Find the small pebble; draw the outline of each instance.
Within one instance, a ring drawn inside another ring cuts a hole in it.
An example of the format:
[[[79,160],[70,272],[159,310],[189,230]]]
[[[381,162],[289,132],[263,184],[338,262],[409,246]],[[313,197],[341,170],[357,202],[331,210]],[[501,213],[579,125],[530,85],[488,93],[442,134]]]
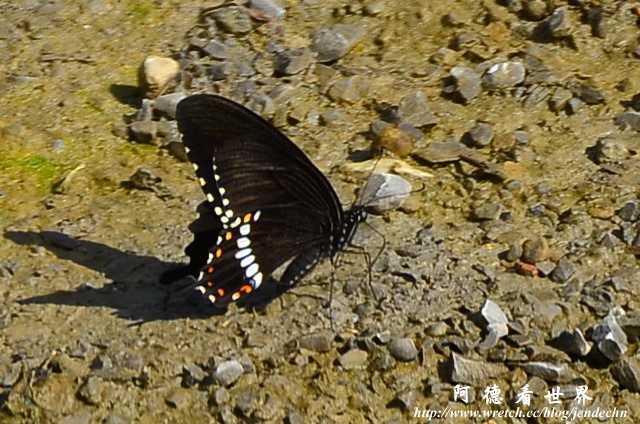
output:
[[[402,98],[399,104],[397,113],[402,118],[403,122],[406,122],[416,127],[420,127],[434,125],[437,123],[437,119],[431,110],[425,94],[421,90],[407,95]]]
[[[333,342],[333,334],[329,332],[319,332],[307,335],[306,335],[301,338],[299,342],[300,347],[314,352],[323,353],[329,352],[331,350]]]
[[[156,138],[157,134],[157,121],[136,121],[131,124],[129,128],[132,140],[136,141],[143,144],[152,144]]]
[[[178,62],[170,58],[151,55],[145,58],[141,64],[138,71],[138,81],[145,97],[149,99],[152,99],[162,94],[175,82],[180,70],[180,66]]]
[[[360,76],[352,76],[335,81],[330,87],[327,94],[330,99],[337,102],[344,102],[350,104],[356,103],[362,100],[369,90],[370,82],[366,77]]]
[[[523,251],[522,255],[521,260],[527,263],[534,264],[543,261],[548,258],[550,254],[548,242],[546,238],[542,237],[535,237],[537,238],[528,239],[524,241],[523,246]]]
[[[317,60],[322,63],[334,61],[342,57],[363,37],[365,33],[360,27],[352,25],[337,24],[329,28],[323,29],[315,31],[312,35],[312,51],[317,54]]]
[[[180,101],[186,97],[183,93],[170,93],[172,94],[163,95],[158,97],[154,99],[152,105],[154,110],[160,112],[166,116],[171,119],[175,119],[175,116],[177,105]]]
[[[257,10],[264,15],[277,20],[283,20],[286,15],[286,10],[282,1],[278,0],[250,0],[248,6],[251,9]]]
[[[412,188],[410,183],[402,177],[393,174],[385,173],[378,173],[371,176],[366,185],[362,198],[363,203],[374,210],[377,213],[382,213],[386,211],[399,208],[410,193]]]
[[[365,367],[367,362],[368,356],[368,352],[358,349],[351,349],[340,357],[339,360],[340,365],[346,370],[360,369]]]
[[[526,74],[525,66],[519,62],[504,62],[493,65],[482,77],[482,85],[489,90],[502,89],[512,87],[523,82]]]
[[[229,386],[239,379],[244,372],[244,368],[240,362],[233,360],[229,360],[221,363],[217,366],[215,371],[213,375],[214,380],[220,385],[224,387]]]
[[[414,149],[414,141],[410,134],[389,124],[380,133],[376,141],[378,146],[397,155],[398,157],[403,158],[407,157]]]
[[[303,71],[309,67],[312,61],[312,56],[311,51],[307,48],[299,48],[297,49],[285,50],[276,54],[274,61],[274,69],[277,75],[286,75],[288,76],[297,74]]]
[[[481,76],[472,69],[467,67],[459,66],[452,68],[450,72],[456,82],[456,92],[462,101],[467,102],[476,97],[482,90],[482,83]]]
[[[412,339],[410,338],[402,338],[398,339],[393,339],[388,347],[390,354],[396,359],[401,361],[408,362],[415,360],[417,356],[418,351]]]
[[[493,139],[494,135],[493,127],[487,123],[479,122],[471,128],[467,134],[469,139],[474,146],[479,147],[484,147],[489,145]]]
[[[245,34],[249,32],[253,29],[253,25],[252,20],[246,8],[237,6],[225,6],[227,7],[222,7],[214,11],[212,15],[216,21],[224,31],[233,34]]]

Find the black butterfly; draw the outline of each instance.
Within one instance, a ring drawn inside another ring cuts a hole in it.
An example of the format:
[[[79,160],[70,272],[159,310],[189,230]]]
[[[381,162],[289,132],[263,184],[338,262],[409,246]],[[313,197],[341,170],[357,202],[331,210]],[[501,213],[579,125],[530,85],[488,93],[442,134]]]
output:
[[[351,241],[358,224],[368,218],[364,206],[355,206],[343,212],[338,196],[326,178],[294,143],[257,114],[237,103],[217,95],[197,94],[186,98],[178,104],[176,116],[183,143],[207,199],[206,205],[200,208],[201,218],[197,221],[202,228],[192,228],[194,240],[185,251],[192,261],[183,268],[167,272],[162,279],[167,282],[188,274],[197,275],[197,289],[218,306],[224,306],[256,290],[269,279],[274,271],[291,260],[279,281],[285,291],[294,285],[324,259],[333,257]]]

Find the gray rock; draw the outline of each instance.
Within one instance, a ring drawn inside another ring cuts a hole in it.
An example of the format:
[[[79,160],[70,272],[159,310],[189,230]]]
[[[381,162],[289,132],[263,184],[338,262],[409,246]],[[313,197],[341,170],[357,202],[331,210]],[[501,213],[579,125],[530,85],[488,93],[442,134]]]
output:
[[[640,392],[640,361],[636,358],[625,358],[612,366],[611,371],[613,378],[617,381],[621,388],[624,388],[636,393]]]
[[[362,197],[363,204],[367,205],[379,213],[400,207],[411,191],[412,188],[410,183],[402,177],[393,174],[385,173],[378,173],[371,176],[365,187]]]
[[[630,153],[623,143],[611,136],[605,136],[599,139],[598,139],[595,145],[587,148],[588,157],[595,163],[599,165],[613,163],[621,161],[629,157]]]
[[[475,386],[479,386],[485,384],[490,379],[499,377],[509,371],[503,364],[491,363],[483,361],[468,359],[452,351],[448,364],[448,379],[453,383],[464,383]]]
[[[245,34],[251,31],[253,28],[252,20],[246,8],[237,6],[227,6],[215,10],[212,15],[220,27],[226,32],[234,34]]]
[[[417,356],[418,351],[412,339],[410,338],[400,338],[392,340],[388,347],[390,354],[396,359],[401,361],[408,362],[415,360]]]
[[[286,10],[282,1],[276,0],[250,0],[248,6],[250,8],[256,10],[265,15],[269,17],[274,19],[281,20],[285,18],[286,14]]]
[[[586,356],[591,351],[591,343],[588,342],[579,328],[572,331],[563,331],[557,338],[553,340],[552,345],[565,353],[582,357]]]
[[[486,221],[495,220],[499,219],[499,218],[502,213],[504,208],[503,208],[502,204],[494,202],[487,202],[473,209],[472,214],[472,218],[475,220]]]
[[[232,64],[227,62],[221,63],[214,63],[210,65],[209,70],[209,74],[210,78],[214,81],[224,80],[232,74],[234,69]]]
[[[343,113],[339,110],[335,109],[331,109],[324,112],[320,114],[320,121],[322,125],[329,127],[336,126],[342,123],[344,119]]]
[[[462,66],[458,66],[451,69],[450,73],[456,82],[456,93],[458,94],[462,101],[467,102],[476,97],[482,90],[481,76],[471,68]]]
[[[503,325],[505,326],[509,323],[508,319],[502,310],[496,303],[489,299],[487,299],[484,304],[480,311],[480,316],[484,319],[483,323],[486,330],[491,325]]]
[[[344,56],[363,36],[364,32],[360,27],[353,25],[336,24],[332,27],[315,31],[312,35],[312,51],[317,54],[317,60],[322,63],[336,60]]]
[[[472,155],[472,150],[463,144],[457,141],[443,141],[445,142],[432,143],[422,149],[418,149],[415,153],[422,159],[431,163],[440,163],[451,162],[460,160],[460,157],[464,155]]]
[[[340,365],[346,370],[361,369],[366,367],[368,356],[368,352],[358,349],[351,349],[340,357],[339,360]]]
[[[526,97],[522,105],[526,108],[531,108],[537,105],[547,99],[550,95],[551,91],[547,87],[535,84],[537,85],[529,87],[526,91]],[[525,78],[525,84],[527,83],[527,79]]]
[[[484,340],[477,346],[482,350],[489,349],[497,345],[500,339],[508,334],[508,320],[506,316],[499,306],[489,299],[488,298],[479,313],[480,319],[480,324],[486,332]]]
[[[341,102],[352,104],[360,101],[368,92],[370,84],[369,80],[365,77],[356,75],[335,81],[330,87],[327,93],[328,96],[331,100]]]
[[[571,115],[577,113],[578,110],[583,107],[583,102],[579,99],[575,97],[572,97],[567,103],[566,109],[568,114]]]
[[[598,349],[606,358],[612,361],[616,361],[620,359],[623,354],[627,352],[628,343],[626,335],[618,324],[616,318],[612,315],[607,315],[600,323],[595,326],[591,335],[591,339],[595,342]]]
[[[153,100],[153,109],[160,112],[166,116],[171,119],[175,119],[175,116],[177,105],[180,101],[186,97],[183,93],[173,93],[169,94],[160,96]]]
[[[132,123],[129,128],[131,137],[131,139],[139,143],[146,144],[152,144],[156,138],[157,134],[157,122],[153,121],[137,121]]]
[[[547,381],[560,382],[569,382],[573,376],[564,365],[558,365],[548,362],[529,362],[521,365],[521,368],[530,375],[539,377]]]
[[[214,381],[220,385],[225,387],[229,386],[239,379],[242,374],[244,373],[244,369],[241,363],[236,360],[229,360],[221,363],[217,366],[215,371],[213,375]]]
[[[222,60],[227,59],[228,55],[228,49],[226,45],[216,40],[213,40],[201,48],[208,56],[214,59]]]
[[[169,393],[165,398],[165,402],[170,406],[177,409],[182,409],[188,405],[189,405],[191,397],[190,392],[182,388],[176,388]]]
[[[300,347],[314,352],[323,353],[329,352],[331,350],[333,341],[333,334],[329,332],[325,331],[321,331],[313,334],[306,335],[301,338],[299,343]]]
[[[403,97],[400,101],[397,112],[404,122],[408,123],[415,127],[420,127],[434,125],[437,123],[437,119],[431,111],[425,94],[421,91],[416,91]]]
[[[207,374],[202,368],[197,365],[192,363],[189,366],[183,367],[182,383],[183,387],[190,387],[200,382],[205,378]]]
[[[383,371],[391,369],[396,363],[395,359],[389,354],[383,351],[374,357],[372,361],[372,366],[374,370]]]
[[[473,145],[477,147],[484,147],[489,145],[493,139],[494,135],[493,127],[487,123],[479,122],[471,128],[468,132],[468,138]]]
[[[572,98],[573,94],[568,90],[564,88],[560,87],[555,90],[553,94],[549,100],[549,108],[555,112],[559,112],[565,109],[569,100]]]
[[[505,255],[505,260],[509,261],[510,262],[514,262],[521,258],[522,252],[522,246],[520,243],[516,243],[511,245]]]
[[[592,85],[577,80],[573,80],[567,84],[567,88],[571,91],[573,95],[589,105],[601,104],[605,102],[605,98],[603,93]]]
[[[300,48],[296,49],[285,50],[275,55],[274,62],[274,69],[277,75],[294,75],[308,68],[312,61],[312,56],[311,51],[307,48]]]
[[[534,38],[540,41],[547,40],[551,40],[555,38],[561,38],[568,35],[569,27],[569,23],[565,18],[566,12],[566,8],[560,7],[553,11],[553,13],[536,27],[534,31]]]
[[[557,265],[554,269],[549,276],[552,281],[562,284],[567,282],[576,271],[575,266],[569,260],[562,258],[564,259],[560,259]]]
[[[537,238],[528,239],[524,241],[523,246],[523,251],[521,259],[524,262],[531,264],[535,264],[538,262],[545,260],[549,257],[550,253],[548,242],[545,237],[535,237]]]
[[[103,403],[104,391],[104,386],[101,379],[94,376],[89,376],[85,381],[80,387],[77,394],[80,399],[84,402],[90,405],[100,405]]]
[[[413,410],[416,405],[418,394],[417,390],[405,390],[396,396],[392,403],[396,405],[403,411],[409,411]]]
[[[619,128],[623,130],[629,128],[635,131],[640,131],[640,112],[633,111],[629,111],[620,114],[615,117],[614,122]]]
[[[515,140],[517,144],[524,145],[529,143],[529,136],[527,132],[520,130],[518,130],[514,132],[514,134]]]
[[[485,88],[490,90],[507,88],[512,87],[524,81],[526,73],[525,66],[519,62],[503,62],[491,66],[482,77],[482,84]]]
[[[619,209],[616,213],[620,218],[628,222],[632,222],[637,220],[640,213],[638,206],[638,202],[635,200],[629,201],[624,204],[622,208]]]

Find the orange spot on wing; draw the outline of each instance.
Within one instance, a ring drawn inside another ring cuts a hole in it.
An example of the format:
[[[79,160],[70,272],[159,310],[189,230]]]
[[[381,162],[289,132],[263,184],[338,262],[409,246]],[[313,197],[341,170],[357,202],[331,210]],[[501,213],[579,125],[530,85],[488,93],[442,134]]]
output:
[[[250,221],[252,217],[252,214],[250,213],[248,213],[244,216],[243,221],[245,223],[251,222]]]
[[[210,266],[207,270],[208,273],[210,274],[214,272],[215,268],[212,266]]]
[[[223,252],[222,249],[218,248],[215,253],[215,257],[218,258],[220,258],[221,257]]]
[[[206,287],[213,287],[214,285],[213,281],[207,281],[206,285],[208,286]]]
[[[224,297],[225,292],[224,290],[220,288],[220,289],[217,290],[218,295],[222,297],[223,295]]]
[[[253,288],[249,285],[242,285],[238,291],[238,292],[247,294],[252,292]]]
[[[233,236],[231,232],[227,232],[225,235],[225,239],[228,241],[232,239]]]

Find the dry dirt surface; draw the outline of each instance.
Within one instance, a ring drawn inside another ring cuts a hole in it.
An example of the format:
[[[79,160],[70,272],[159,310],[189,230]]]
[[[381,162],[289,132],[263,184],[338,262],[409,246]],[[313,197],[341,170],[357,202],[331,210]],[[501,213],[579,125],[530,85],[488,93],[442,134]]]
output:
[[[639,216],[640,86],[639,5],[630,2],[537,0],[493,1],[252,1],[245,3],[132,0],[50,1],[26,0],[0,3],[0,97],[0,423],[304,423],[496,422],[504,423],[593,422],[631,423],[640,420]],[[204,196],[183,154],[170,100],[197,92],[216,93],[236,100],[261,114],[305,151],[330,180],[347,208],[359,196],[380,145],[386,148],[375,172],[397,174],[415,190],[395,193],[403,202],[375,208],[353,241],[375,256],[385,237],[384,251],[368,271],[363,255],[345,253],[335,268],[325,262],[293,289],[265,305],[217,310],[195,294],[158,282],[162,273],[187,260],[182,251],[192,238],[188,228]],[[138,66],[149,54],[175,59],[181,74],[155,99],[146,99],[138,84]],[[529,406],[522,401],[523,387],[530,392]],[[468,403],[460,401],[465,387]]]

